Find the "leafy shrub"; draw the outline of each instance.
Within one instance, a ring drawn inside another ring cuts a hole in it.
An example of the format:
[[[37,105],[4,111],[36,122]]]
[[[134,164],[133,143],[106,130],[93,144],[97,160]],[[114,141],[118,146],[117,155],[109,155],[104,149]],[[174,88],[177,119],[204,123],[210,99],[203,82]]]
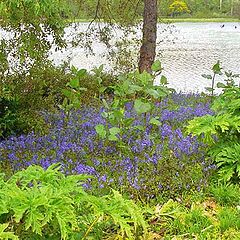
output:
[[[238,182],[240,177],[240,133],[240,88],[232,84],[228,85],[223,86],[224,88],[223,93],[214,100],[212,108],[216,113],[214,116],[207,115],[202,117],[196,118],[190,121],[187,132],[191,133],[196,136],[203,136],[204,140],[209,144],[211,148],[209,152],[210,156],[214,159],[219,169],[219,174],[221,179],[225,181],[229,181]]]
[[[17,239],[13,233],[21,239],[82,239],[92,234],[94,239],[98,239],[94,235],[100,222],[104,223],[104,231],[108,228],[114,228],[113,233],[119,235],[125,236],[129,239],[135,239],[136,231],[142,229],[141,234],[146,234],[147,225],[140,210],[132,201],[124,199],[118,192],[113,191],[113,195],[98,197],[88,194],[84,191],[82,186],[87,177],[82,175],[76,175],[66,176],[59,171],[60,166],[54,165],[45,170],[38,166],[30,166],[28,169],[18,172],[6,181],[1,175],[0,182],[0,201],[1,205],[0,212],[0,238],[8,238]],[[90,223],[89,219],[96,219]],[[8,231],[10,228],[13,232]]]
[[[0,97],[0,139],[6,138],[6,137],[10,135],[14,135],[19,133],[24,130],[24,125],[19,118],[19,115],[17,114],[17,110],[19,107],[17,100],[4,98],[5,97]]]
[[[67,81],[71,78],[71,74],[66,73],[67,70],[61,67],[53,67],[50,62],[46,62],[41,65],[32,67],[29,71],[29,74],[20,73],[4,76],[1,80],[2,82],[0,90],[0,105],[2,114],[0,120],[2,133],[2,137],[5,138],[12,135],[18,135],[29,132],[33,130],[43,132],[47,131],[45,125],[39,113],[44,110],[55,111],[58,105],[62,102],[63,96],[61,93],[61,89],[66,85]]]

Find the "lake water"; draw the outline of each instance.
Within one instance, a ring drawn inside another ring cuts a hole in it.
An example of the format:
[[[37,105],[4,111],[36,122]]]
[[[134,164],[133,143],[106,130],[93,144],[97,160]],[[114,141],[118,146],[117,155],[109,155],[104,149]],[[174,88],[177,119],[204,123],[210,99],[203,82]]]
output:
[[[158,41],[160,41],[157,47],[157,52],[164,68],[163,74],[167,77],[171,87],[173,87],[177,90],[187,92],[191,91],[198,92],[204,91],[204,88],[212,86],[210,80],[205,79],[200,75],[205,74],[211,74],[211,68],[219,59],[224,70],[230,70],[236,73],[240,73],[240,23],[229,22],[229,23],[188,23],[176,23],[172,26],[166,28],[166,24],[158,24]],[[95,43],[92,48],[96,54],[95,56],[86,56],[82,48],[67,49],[61,53],[62,52],[53,53],[52,56],[56,63],[69,56],[72,64],[79,68],[84,68],[91,69],[95,66],[98,66],[105,62],[107,70],[111,68],[107,59],[102,56],[107,50],[106,47],[99,43]],[[87,25],[83,23],[79,23],[79,29],[81,30],[85,29]],[[70,37],[72,29],[68,28],[66,31]],[[223,77],[217,76],[216,80],[223,81]]]
[[[160,42],[157,47],[157,52],[164,68],[163,74],[167,77],[171,87],[179,91],[190,92],[188,91],[200,92],[206,87],[212,86],[210,80],[204,79],[201,75],[211,73],[210,67],[220,59],[222,67],[226,70],[230,70],[236,73],[240,73],[240,23],[228,22],[230,23],[175,23],[174,25],[158,24],[158,41]],[[80,47],[73,48],[69,46],[65,50],[51,53],[50,57],[57,65],[69,57],[71,64],[79,68],[91,69],[105,63],[106,69],[111,69],[111,64],[103,55],[107,50],[106,46],[98,42],[93,43],[94,56],[87,56],[84,49]],[[77,32],[85,31],[88,25],[87,23],[79,23],[77,27],[77,31],[71,27],[66,28],[66,38],[69,39]],[[116,31],[115,38],[119,38],[121,34],[119,31]],[[223,81],[223,77],[216,76],[218,81]],[[141,37],[140,29],[136,34]],[[113,43],[116,40],[112,39]]]
[[[200,74],[211,73],[210,70],[213,64],[220,60],[223,68],[226,70],[230,70],[236,73],[240,73],[240,23],[177,23],[175,24],[177,31],[177,38],[174,44],[165,43],[160,46],[158,46],[164,50],[161,59],[166,70],[165,73],[168,78],[172,86],[183,91],[203,91],[205,86],[210,86],[209,80],[203,78]],[[217,77],[217,79],[224,80],[221,78]],[[224,24],[224,28],[220,26]]]

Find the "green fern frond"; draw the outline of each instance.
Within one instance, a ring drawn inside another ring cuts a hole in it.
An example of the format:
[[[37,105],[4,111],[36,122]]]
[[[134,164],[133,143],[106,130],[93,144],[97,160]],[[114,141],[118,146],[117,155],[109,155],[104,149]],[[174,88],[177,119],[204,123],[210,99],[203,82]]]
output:
[[[229,145],[228,145],[221,149],[221,150],[216,156],[216,161],[217,165],[220,169],[219,173],[225,181],[230,181],[236,175],[240,180],[240,144],[238,143],[229,143]]]
[[[13,240],[17,240],[19,239],[16,235],[15,236],[13,232],[7,232],[5,231],[8,227],[9,224],[7,223],[5,224],[0,224],[0,239],[5,240],[9,240],[9,239]]]

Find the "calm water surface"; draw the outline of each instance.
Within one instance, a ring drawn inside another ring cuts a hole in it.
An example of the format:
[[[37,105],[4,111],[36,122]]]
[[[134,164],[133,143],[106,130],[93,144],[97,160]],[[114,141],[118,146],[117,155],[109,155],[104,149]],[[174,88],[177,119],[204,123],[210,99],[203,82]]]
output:
[[[165,67],[165,73],[168,78],[171,85],[177,89],[184,91],[203,91],[205,86],[210,86],[209,81],[201,77],[201,74],[206,73],[211,73],[209,70],[216,61],[220,60],[225,70],[230,70],[236,73],[240,73],[240,23],[178,23],[175,24],[177,32],[173,33],[178,36],[174,44],[165,43],[158,47],[163,49],[162,57],[161,59]],[[222,80],[224,79],[218,77],[217,79]],[[224,28],[220,26],[224,24]]]
[[[173,87],[177,90],[187,92],[192,91],[197,92],[204,91],[204,87],[210,87],[211,85],[210,81],[203,78],[201,75],[211,73],[210,69],[217,60],[220,60],[225,70],[230,70],[236,73],[240,73],[240,23],[231,23],[176,23],[166,31],[162,31],[166,28],[166,24],[158,24],[158,41],[160,41],[157,48],[157,52],[164,68],[163,74],[167,77],[171,87]],[[106,58],[101,55],[108,49],[99,43],[95,43],[93,48],[96,55],[87,57],[82,48],[70,48],[61,53],[53,53],[51,57],[58,63],[67,56],[70,56],[71,61],[70,62],[77,67],[91,69],[95,66],[98,66],[105,62],[107,70],[111,68],[111,67]],[[83,30],[87,25],[81,22],[79,29]],[[66,31],[69,36],[71,36],[72,29],[68,28]],[[216,80],[223,81],[223,77],[218,77]]]
[[[230,70],[236,73],[240,73],[240,23],[179,23],[166,27],[166,24],[158,24],[158,41],[160,42],[157,47],[157,52],[164,68],[163,74],[167,77],[171,87],[173,87],[177,90],[187,92],[191,91],[198,92],[203,91],[205,87],[211,87],[210,81],[203,78],[200,74],[207,74],[211,73],[211,67],[219,59],[225,70]],[[68,58],[71,64],[79,68],[91,69],[105,63],[105,69],[111,69],[111,64],[103,55],[107,50],[106,46],[98,42],[94,42],[93,47],[95,54],[94,56],[86,56],[85,50],[79,47],[73,48],[69,46],[65,50],[57,52],[52,51],[49,56],[57,65]],[[66,29],[66,38],[70,40],[77,30],[70,27]],[[89,24],[85,23],[79,23],[77,28],[80,32],[85,30]],[[113,43],[121,34],[117,30],[115,37],[116,39],[112,39]],[[223,77],[218,77],[216,80],[223,81]],[[139,31],[137,36],[141,37],[141,31]],[[1,38],[1,30],[0,32],[0,40]]]

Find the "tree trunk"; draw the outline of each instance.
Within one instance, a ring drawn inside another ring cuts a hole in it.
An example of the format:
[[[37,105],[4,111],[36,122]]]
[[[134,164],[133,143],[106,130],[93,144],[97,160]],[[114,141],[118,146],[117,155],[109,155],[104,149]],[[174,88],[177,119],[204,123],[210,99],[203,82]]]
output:
[[[231,16],[233,16],[234,6],[234,0],[231,0]]]
[[[151,73],[151,67],[154,61],[156,53],[156,49],[157,29],[157,0],[144,0],[144,6],[143,27],[143,34],[142,45],[140,51],[140,57],[138,67],[139,65],[139,71],[141,72],[146,71]]]
[[[219,8],[221,12],[222,10],[222,0],[219,0]]]

